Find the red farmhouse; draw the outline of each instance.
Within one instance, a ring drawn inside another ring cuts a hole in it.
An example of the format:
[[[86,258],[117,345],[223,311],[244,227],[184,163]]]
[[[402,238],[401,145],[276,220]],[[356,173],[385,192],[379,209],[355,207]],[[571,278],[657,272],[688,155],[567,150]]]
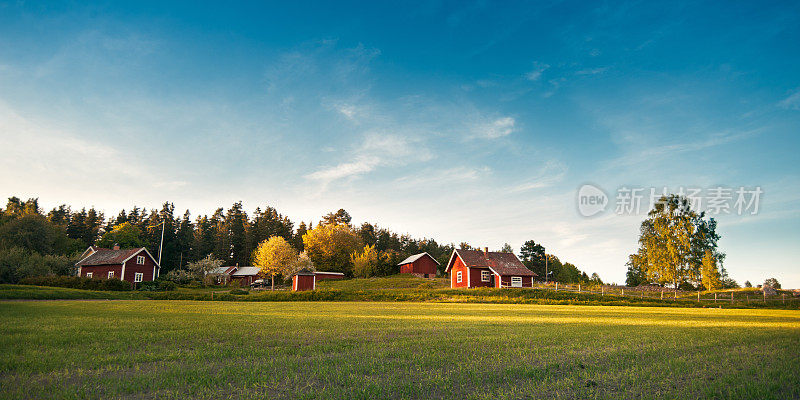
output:
[[[315,290],[316,276],[314,272],[304,268],[296,273],[293,277],[293,282],[292,291],[298,291]]]
[[[513,253],[495,252],[489,252],[487,247],[484,251],[476,250],[454,250],[445,270],[451,275],[451,288],[498,287],[532,287],[533,280],[536,274],[525,267],[522,263]]]
[[[77,275],[82,277],[93,278],[116,279],[132,282],[152,281],[159,276],[160,267],[157,262],[145,248],[126,249],[122,250],[117,246],[112,249],[100,248],[92,246],[85,251],[82,258],[76,265],[78,269]]]
[[[404,273],[413,274],[424,278],[435,277],[437,272],[437,268],[441,264],[426,252],[414,255],[407,258],[398,264],[400,267],[400,273]]]

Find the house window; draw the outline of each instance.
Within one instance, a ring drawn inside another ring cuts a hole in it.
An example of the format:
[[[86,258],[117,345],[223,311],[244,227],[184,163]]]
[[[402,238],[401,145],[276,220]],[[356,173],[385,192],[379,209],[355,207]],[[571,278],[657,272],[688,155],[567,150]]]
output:
[[[457,281],[457,283],[462,283],[462,271],[458,271],[456,275]]]
[[[145,257],[143,256],[137,256],[137,264],[142,265],[145,263]]]
[[[138,273],[138,272],[134,274],[134,282],[142,282],[143,278],[143,273]]]
[[[86,278],[92,278],[93,274],[92,272],[88,272],[87,274],[86,272]]]
[[[109,279],[113,279],[114,277],[114,271],[109,271],[107,275],[108,280]]]
[[[490,282],[490,275],[491,275],[489,271],[484,271],[486,270],[482,271],[481,272],[481,281],[484,282]]]
[[[512,277],[511,280],[511,286],[514,287],[522,287],[522,277]]]

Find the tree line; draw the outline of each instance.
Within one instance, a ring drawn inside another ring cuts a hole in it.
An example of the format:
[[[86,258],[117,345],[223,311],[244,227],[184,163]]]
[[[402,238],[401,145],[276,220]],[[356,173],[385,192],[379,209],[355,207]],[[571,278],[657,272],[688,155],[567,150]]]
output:
[[[43,211],[35,198],[23,201],[16,197],[10,197],[4,209],[0,208],[0,282],[15,282],[26,276],[50,274],[71,274],[78,255],[91,245],[109,248],[116,244],[123,248],[146,247],[156,258],[163,237],[161,252],[162,274],[187,270],[189,265],[208,258],[221,261],[221,265],[251,265],[256,260],[257,248],[271,238],[279,238],[289,246],[294,255],[307,258],[316,269],[339,272],[358,277],[389,275],[399,272],[398,262],[411,255],[426,252],[440,262],[440,274],[444,270],[455,245],[439,243],[431,238],[416,239],[367,222],[354,227],[350,214],[342,209],[327,214],[318,221],[301,221],[297,225],[287,216],[268,206],[248,213],[239,201],[226,208],[219,208],[209,215],[193,216],[188,210],[176,216],[174,204],[166,201],[160,209],[130,208],[108,217],[94,207],[75,209],[67,205],[60,205],[47,212]],[[554,255],[547,255],[551,280],[566,282],[587,282],[592,279],[570,263],[561,263]],[[543,253],[535,251],[536,242],[528,241],[521,249],[521,260],[544,279]],[[459,243],[458,248],[473,249],[468,243]],[[499,251],[513,252],[509,244]]]

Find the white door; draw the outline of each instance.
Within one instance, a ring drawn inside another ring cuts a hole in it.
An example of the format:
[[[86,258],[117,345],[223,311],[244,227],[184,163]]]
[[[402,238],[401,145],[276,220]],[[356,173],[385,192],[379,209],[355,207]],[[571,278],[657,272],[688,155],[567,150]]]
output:
[[[511,280],[511,287],[522,287],[522,277],[512,277]]]

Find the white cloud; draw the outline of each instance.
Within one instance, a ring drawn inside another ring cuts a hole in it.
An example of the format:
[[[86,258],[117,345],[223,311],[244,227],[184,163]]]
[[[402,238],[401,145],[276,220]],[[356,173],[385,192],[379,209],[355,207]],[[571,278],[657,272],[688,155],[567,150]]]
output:
[[[377,168],[383,166],[404,165],[411,161],[422,162],[429,160],[432,156],[429,150],[418,141],[398,135],[379,133],[370,133],[365,136],[361,145],[350,154],[353,161],[343,162],[333,166],[325,167],[305,176],[309,179],[319,181],[326,185],[332,181],[359,176],[371,172]]]
[[[489,139],[495,139],[507,136],[514,132],[516,122],[513,117],[502,117],[489,122],[479,124],[473,128],[474,136]]]
[[[519,184],[514,186],[509,189],[509,193],[518,193],[549,187],[563,180],[564,176],[566,175],[567,169],[566,165],[556,160],[551,160],[546,162],[535,176]]]
[[[795,110],[800,110],[800,88],[786,98],[778,103],[781,108]]]
[[[526,79],[533,81],[538,81],[542,75],[550,66],[546,64],[538,62],[534,62],[534,68],[525,75]]]
[[[594,75],[601,74],[609,70],[611,68],[609,67],[596,67],[598,68],[593,68],[580,70],[576,72],[576,75]]]

